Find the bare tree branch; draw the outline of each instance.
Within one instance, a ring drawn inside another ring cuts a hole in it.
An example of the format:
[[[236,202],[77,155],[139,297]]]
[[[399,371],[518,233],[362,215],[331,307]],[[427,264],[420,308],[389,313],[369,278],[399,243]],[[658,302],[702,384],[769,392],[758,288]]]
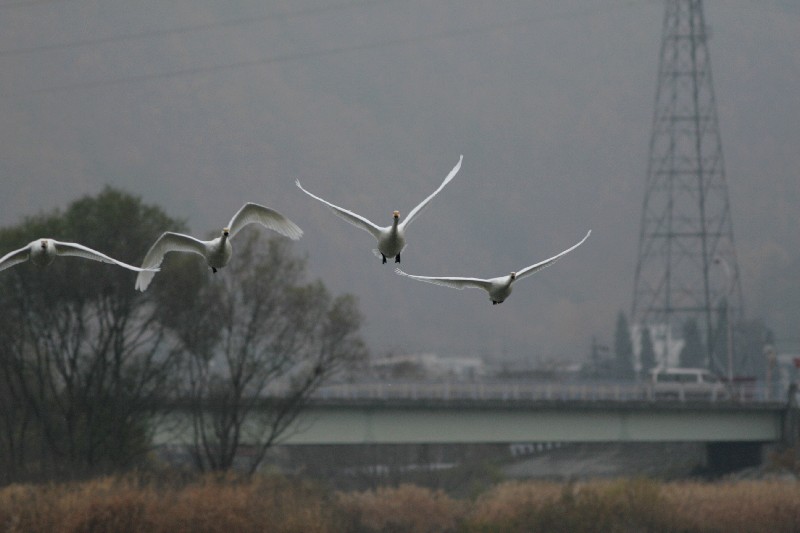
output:
[[[192,303],[179,310],[184,316],[171,317],[171,325],[189,353],[187,395],[190,399],[194,440],[193,455],[199,467],[214,470],[229,470],[245,447],[249,449],[247,471],[255,472],[268,450],[279,440],[307,404],[312,393],[341,367],[366,356],[364,345],[358,336],[361,318],[353,298],[348,296],[333,299],[320,282],[304,283],[305,261],[292,255],[289,245],[284,239],[265,240],[259,232],[243,231],[238,239],[236,255],[227,269],[217,274],[219,278],[198,288]],[[194,330],[193,324],[210,324],[210,315],[216,319],[217,335],[201,339]],[[280,383],[285,394],[278,398],[269,394]]]

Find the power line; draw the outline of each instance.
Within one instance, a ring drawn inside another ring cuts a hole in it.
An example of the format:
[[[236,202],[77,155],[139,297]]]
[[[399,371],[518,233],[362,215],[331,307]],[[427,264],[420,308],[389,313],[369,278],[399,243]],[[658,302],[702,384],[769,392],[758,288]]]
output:
[[[0,50],[0,57],[5,57],[57,50],[65,50],[79,47],[137,40],[183,34],[192,32],[254,24],[270,20],[283,20],[360,7],[371,7],[390,2],[393,0],[356,0],[346,3],[321,7],[304,9],[293,12],[277,13],[245,17],[224,21],[162,29],[148,30],[141,32],[122,35],[111,36],[34,46],[25,48],[16,48],[5,50]],[[0,8],[5,7],[20,7],[31,4],[64,2],[72,0],[29,0],[25,2],[17,2],[13,4],[0,4]],[[632,0],[629,4],[640,3]]]
[[[63,3],[72,0],[24,0],[20,1],[6,3],[0,3],[0,9],[28,7],[29,6],[44,4]]]
[[[190,68],[155,74],[146,74],[92,82],[85,82],[45,88],[27,92],[23,94],[38,94],[96,88],[115,85],[197,75],[233,69],[323,57],[376,49],[440,40],[467,34],[530,24],[534,20],[529,19],[505,24],[479,28],[463,29],[422,37],[409,37],[379,42],[345,46],[323,50],[280,55],[266,58],[223,64]]]
[[[56,50],[63,50],[92,45],[129,41],[189,33],[195,31],[200,31],[221,28],[226,28],[259,23],[269,20],[283,20],[308,16],[328,12],[377,5],[391,0],[355,0],[347,3],[307,9],[286,13],[274,13],[203,24],[182,26],[175,28],[149,30],[137,33],[78,40],[64,43],[58,43],[5,50],[0,50],[0,57],[19,55]],[[66,0],[30,0],[30,2],[45,2],[64,1]]]
[[[216,65],[202,66],[157,73],[128,76],[112,79],[83,82],[47,87],[3,96],[10,97],[82,90],[182,77],[193,76],[228,70],[325,57],[370,50],[424,43],[480,33],[485,33],[504,29],[527,26],[534,23],[540,23],[544,20],[582,18],[595,15],[601,12],[608,12],[607,6],[589,11],[585,10],[578,12],[564,13],[547,17],[531,17],[508,22],[480,25],[469,28],[461,28],[419,37],[408,37],[306,52],[293,53],[258,59]],[[635,4],[644,5],[637,0],[629,0],[611,9],[617,9]]]

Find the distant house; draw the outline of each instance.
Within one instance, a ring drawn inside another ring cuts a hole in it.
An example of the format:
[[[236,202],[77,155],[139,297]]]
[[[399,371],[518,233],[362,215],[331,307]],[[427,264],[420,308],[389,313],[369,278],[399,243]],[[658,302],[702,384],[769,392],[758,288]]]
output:
[[[774,368],[770,370],[771,375],[770,378],[778,388],[777,393],[783,395],[788,391],[791,384],[800,382],[800,353],[777,353],[773,362]]]
[[[472,381],[486,376],[486,367],[482,359],[478,357],[443,357],[433,353],[420,353],[414,354],[394,355],[370,361],[370,374],[374,377],[381,379],[391,379]]]

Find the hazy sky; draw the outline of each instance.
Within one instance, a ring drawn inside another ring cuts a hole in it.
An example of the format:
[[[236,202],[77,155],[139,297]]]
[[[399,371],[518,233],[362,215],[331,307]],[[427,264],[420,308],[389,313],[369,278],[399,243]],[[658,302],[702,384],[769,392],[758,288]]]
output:
[[[0,225],[8,225],[113,185],[160,205],[201,235],[218,230],[244,201],[262,202],[286,214],[306,231],[297,249],[309,255],[310,270],[336,293],[355,293],[366,316],[364,334],[374,354],[432,351],[445,355],[481,355],[519,358],[577,360],[586,357],[592,336],[610,343],[617,311],[630,309],[663,15],[662,1],[582,0],[285,0],[0,0]],[[800,316],[800,4],[786,0],[706,0],[705,13],[713,35],[709,44],[747,316],[764,318],[782,344],[798,348]],[[314,193],[385,225],[394,209],[406,213],[436,188],[461,155],[465,155],[462,170],[409,229],[402,267],[411,274],[491,277],[527,266],[569,247],[592,228],[590,240],[552,267],[516,284],[510,300],[493,307],[484,292],[446,289],[401,278],[371,255],[372,237],[340,220],[293,185],[297,177]]]

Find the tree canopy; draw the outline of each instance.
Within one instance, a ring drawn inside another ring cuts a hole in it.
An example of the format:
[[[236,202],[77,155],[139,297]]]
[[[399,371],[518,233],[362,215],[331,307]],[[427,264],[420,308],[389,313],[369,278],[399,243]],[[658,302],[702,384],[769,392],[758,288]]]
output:
[[[649,372],[658,365],[657,364],[654,347],[650,330],[646,325],[641,327],[640,338],[640,359],[641,373],[645,378],[649,377]]]
[[[0,277],[0,322],[16,326],[0,330],[0,344],[4,347],[0,364],[1,384],[18,409],[16,420],[6,419],[3,446],[6,450],[7,471],[35,476],[99,471],[128,465],[146,451],[148,425],[154,398],[162,393],[173,376],[174,357],[146,298],[131,290],[135,273],[112,265],[79,258],[61,257],[43,269],[28,262],[3,271]],[[23,223],[0,231],[0,245],[4,249],[18,248],[33,240],[46,237],[83,244],[126,262],[135,263],[145,248],[162,230],[182,227],[157,207],[144,205],[139,199],[114,189],[106,189],[97,196],[78,199],[65,210],[28,218]]]
[[[696,320],[690,319],[685,322],[683,328],[683,338],[684,344],[679,355],[680,367],[697,368],[705,368],[707,364],[706,349],[705,349],[701,333]]]
[[[0,398],[4,406],[0,430],[0,468],[6,480],[86,475],[126,468],[143,459],[151,445],[155,423],[182,394],[203,398],[204,405],[227,405],[229,400],[247,407],[234,416],[256,416],[255,406],[269,387],[282,387],[283,397],[259,408],[257,415],[271,421],[271,432],[259,441],[264,449],[277,440],[317,386],[349,361],[366,355],[358,333],[360,317],[355,300],[347,295],[332,297],[321,282],[304,282],[305,260],[294,256],[286,239],[264,240],[259,232],[244,230],[237,239],[235,257],[228,268],[213,276],[200,258],[185,254],[169,254],[151,288],[143,294],[134,290],[135,273],[113,265],[78,258],[60,257],[44,269],[27,262],[0,272],[0,322],[8,326],[0,328]],[[82,244],[135,266],[162,231],[184,231],[183,223],[166,215],[163,210],[121,191],[109,187],[96,196],[78,199],[63,210],[31,217],[16,226],[0,229],[0,250],[11,251],[43,237]],[[226,438],[224,431],[206,432],[210,426],[195,426],[198,441],[208,442],[208,449],[238,451],[236,447],[218,446]],[[233,461],[222,459],[212,467],[229,468]]]

